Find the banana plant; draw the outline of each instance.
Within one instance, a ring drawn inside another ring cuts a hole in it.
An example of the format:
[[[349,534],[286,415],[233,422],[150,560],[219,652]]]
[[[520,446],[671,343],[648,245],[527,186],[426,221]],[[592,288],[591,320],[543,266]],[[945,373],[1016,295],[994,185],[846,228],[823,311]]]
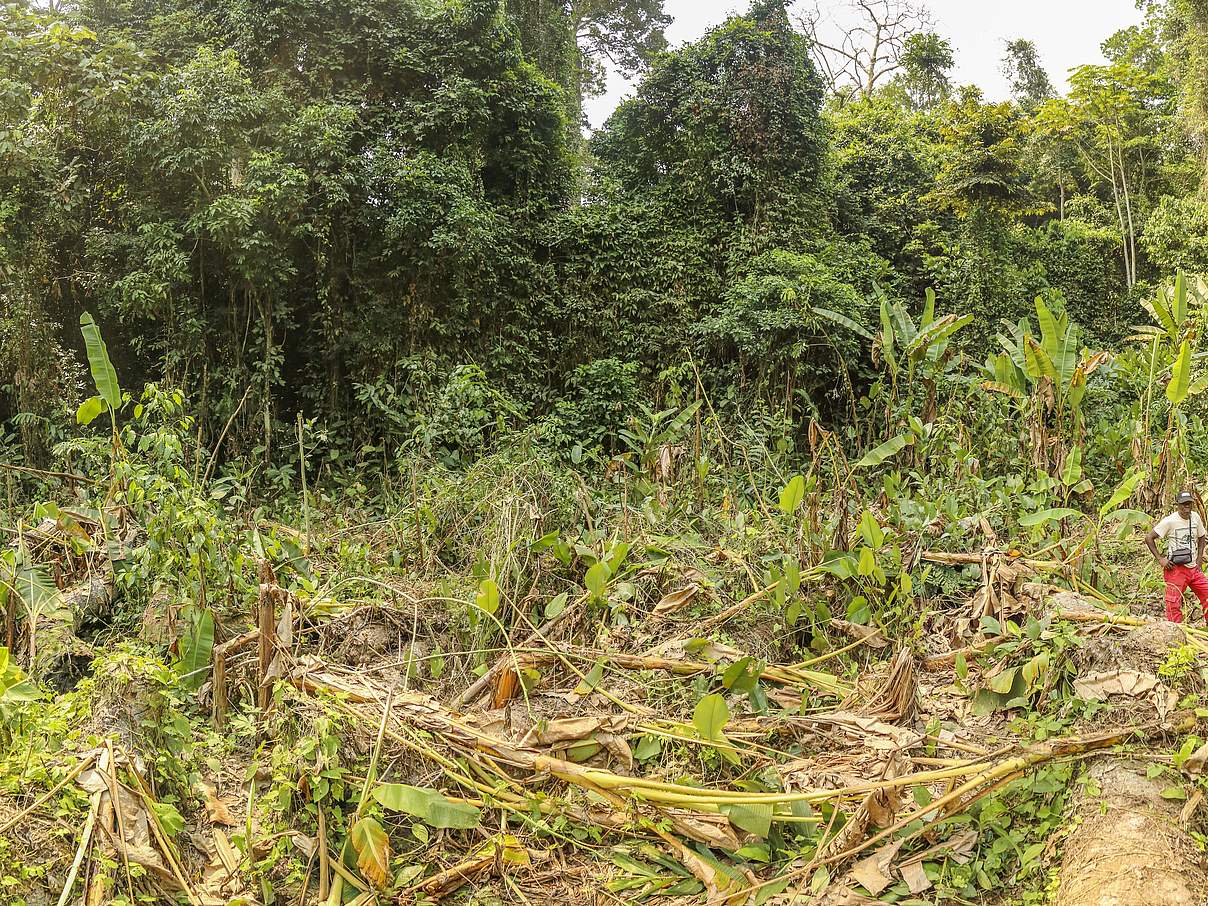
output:
[[[1015,324],[1003,321],[1005,333],[998,334],[998,342],[1003,351],[988,358],[984,367],[986,378],[982,385],[985,390],[1005,395],[1013,400],[1022,415],[1036,467],[1060,473],[1064,467],[1068,442],[1080,438],[1085,428],[1082,407],[1089,376],[1110,359],[1110,354],[1079,349],[1076,327],[1065,312],[1056,315],[1039,295],[1034,302],[1041,336],[1034,335],[1027,318]]]
[[[109,414],[113,434],[116,439],[116,413],[122,405],[122,393],[118,378],[99,328],[91,314],[85,311],[80,318],[80,326],[85,342],[88,359],[97,394],[83,402],[77,410],[76,418],[79,425],[88,425],[104,412]]]
[[[927,392],[922,420],[929,423],[935,419],[937,383],[952,357],[951,341],[955,334],[972,322],[973,315],[936,315],[936,294],[930,287],[926,291],[922,315],[916,324],[901,302],[889,300],[879,286],[874,286],[874,292],[879,299],[881,330],[877,338],[877,348],[890,376],[895,396],[902,377],[913,404],[913,391],[919,378]]]
[[[1197,340],[1208,321],[1208,288],[1201,278],[1190,279],[1179,271],[1173,283],[1160,287],[1156,295],[1142,304],[1155,323],[1136,327],[1131,339],[1148,347],[1148,378],[1141,405],[1141,414],[1133,432],[1138,441],[1133,445],[1138,465],[1152,471],[1148,489],[1148,500],[1152,505],[1165,498],[1170,488],[1178,482],[1178,464],[1186,462],[1187,447],[1184,405],[1189,398],[1197,396],[1208,390],[1208,370],[1193,378],[1193,363],[1201,354],[1196,351]],[[1152,432],[1155,388],[1168,371],[1165,396],[1169,405],[1166,429],[1159,446],[1155,448]]]

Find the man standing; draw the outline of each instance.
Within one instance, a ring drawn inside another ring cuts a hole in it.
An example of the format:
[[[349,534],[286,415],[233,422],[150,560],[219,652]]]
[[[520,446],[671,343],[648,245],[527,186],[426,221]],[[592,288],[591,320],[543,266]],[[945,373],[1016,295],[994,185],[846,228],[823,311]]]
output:
[[[1208,581],[1202,569],[1208,537],[1198,512],[1193,510],[1194,496],[1185,490],[1176,497],[1177,510],[1159,521],[1144,539],[1148,549],[1164,570],[1165,588],[1166,618],[1175,623],[1182,623],[1182,599],[1185,589],[1189,586],[1198,598],[1208,622]],[[1157,545],[1158,538],[1165,542],[1164,552],[1160,554]]]

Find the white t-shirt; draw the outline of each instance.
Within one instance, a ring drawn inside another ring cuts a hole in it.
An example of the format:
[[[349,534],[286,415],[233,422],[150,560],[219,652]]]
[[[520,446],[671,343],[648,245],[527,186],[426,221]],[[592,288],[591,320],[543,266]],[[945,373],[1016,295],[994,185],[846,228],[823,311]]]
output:
[[[1158,537],[1166,540],[1168,555],[1178,548],[1190,547],[1193,553],[1198,550],[1197,545],[1199,539],[1208,535],[1198,513],[1192,510],[1189,530],[1189,520],[1182,518],[1177,511],[1160,520],[1153,528]]]

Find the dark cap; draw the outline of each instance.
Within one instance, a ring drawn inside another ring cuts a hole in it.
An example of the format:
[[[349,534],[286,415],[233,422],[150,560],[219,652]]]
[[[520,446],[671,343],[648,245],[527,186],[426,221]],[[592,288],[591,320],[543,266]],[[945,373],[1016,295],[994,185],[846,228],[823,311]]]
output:
[[[1176,503],[1180,505],[1188,503],[1194,503],[1194,496],[1189,492],[1184,491],[1178,494],[1176,498]]]

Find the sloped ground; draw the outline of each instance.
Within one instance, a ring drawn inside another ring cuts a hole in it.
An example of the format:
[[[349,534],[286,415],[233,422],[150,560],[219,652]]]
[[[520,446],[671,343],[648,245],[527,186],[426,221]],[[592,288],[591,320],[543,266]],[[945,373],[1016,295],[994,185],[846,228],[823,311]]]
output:
[[[10,747],[0,767],[0,838],[14,903],[186,902],[204,906],[303,902],[700,903],[1204,903],[1205,875],[1193,833],[1201,828],[1198,698],[1206,633],[1136,616],[1059,586],[1060,569],[990,551],[978,557],[982,585],[958,606],[929,607],[927,631],[909,647],[868,626],[832,618],[816,655],[792,662],[793,641],[772,630],[771,589],[754,587],[747,599],[720,599],[721,577],[744,566],[713,554],[678,557],[632,570],[623,626],[589,593],[512,608],[507,638],[467,628],[446,586],[381,580],[345,602],[289,585],[264,564],[248,616],[227,616],[199,667],[184,643],[174,666],[156,659],[156,639],[181,637],[170,605],[148,607],[143,623],[95,634],[118,611],[92,561],[61,560],[68,589],[53,637],[64,653],[96,659],[91,677],[69,679],[33,725],[13,727],[25,750]],[[469,646],[488,650],[477,676],[456,653]],[[925,554],[941,569],[966,568],[957,555]]]

